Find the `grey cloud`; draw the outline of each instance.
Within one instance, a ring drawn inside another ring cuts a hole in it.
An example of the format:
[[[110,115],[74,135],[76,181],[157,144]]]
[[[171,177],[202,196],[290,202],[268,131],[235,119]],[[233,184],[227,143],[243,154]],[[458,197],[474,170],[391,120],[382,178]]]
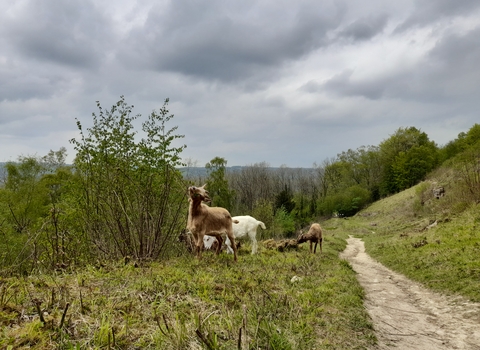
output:
[[[9,45],[17,50],[17,53],[28,59],[77,67],[97,67],[104,54],[106,39],[109,35],[109,28],[105,17],[98,13],[90,1],[75,2],[59,0],[49,1],[31,1],[25,2],[20,10],[14,16],[4,17],[4,30],[9,38]]]
[[[244,80],[257,74],[263,79],[268,78],[268,73],[280,67],[286,62],[303,56],[327,43],[326,33],[337,27],[344,11],[341,7],[332,6],[327,10],[317,3],[297,2],[262,8],[256,1],[241,5],[228,1],[205,2],[192,7],[192,2],[174,1],[167,11],[151,11],[149,17],[144,26],[132,32],[125,46],[126,50],[122,54],[126,64],[139,64],[159,71],[167,70],[208,80],[231,81]],[[282,6],[288,6],[287,12]],[[256,13],[253,19],[251,13]]]
[[[430,52],[426,59],[432,66],[430,73],[433,77],[432,78],[431,84],[441,89],[445,97],[454,96],[463,100],[477,100],[480,89],[480,26],[475,29],[465,34],[460,34],[452,33],[442,38]]]
[[[413,27],[421,27],[442,19],[461,16],[469,15],[480,9],[480,2],[477,0],[437,0],[433,1],[417,0],[415,2],[415,9],[412,11],[410,16],[396,28],[396,32],[402,32]]]
[[[347,26],[339,33],[340,37],[344,37],[352,39],[356,41],[361,40],[366,40],[370,39],[383,31],[388,21],[388,16],[385,14],[380,14],[375,16],[370,16],[358,19],[353,22]]]
[[[429,103],[455,103],[468,101],[472,102],[478,98],[478,91],[480,91],[480,68],[478,64],[480,60],[480,27],[463,34],[449,33],[437,41],[435,46],[413,66],[399,67],[395,70],[369,78],[360,79],[355,77],[355,71],[347,69],[333,76],[322,84],[313,81],[306,84],[302,87],[303,90],[312,93],[325,92],[339,96],[357,96],[372,100],[377,100],[383,98],[391,98]]]
[[[379,142],[400,126],[413,125],[429,133],[435,130],[444,138],[435,142],[447,142],[477,121],[480,86],[480,28],[473,29],[478,1],[427,1],[387,2],[380,0],[361,2],[353,0],[300,1],[274,0],[259,1],[207,0],[121,0],[115,1],[23,0],[0,2],[0,147],[4,159],[14,159],[18,152],[44,155],[51,149],[67,146],[71,157],[75,154],[68,140],[79,135],[74,123],[77,117],[85,127],[91,126],[91,114],[97,111],[95,100],[107,108],[118,101],[120,94],[144,117],[161,106],[166,97],[170,98],[169,108],[175,115],[174,122],[188,147],[182,156],[192,156],[203,165],[216,156],[226,157],[230,165],[242,165],[265,161],[272,165],[309,166],[346,149]],[[391,33],[391,24],[403,22],[403,33]],[[380,60],[372,55],[384,52],[385,48],[393,49]],[[295,90],[301,80],[305,84]]]
[[[480,27],[475,28],[475,29],[463,34],[449,33],[436,43],[435,47],[429,52],[429,58],[439,62],[456,70],[465,68],[478,70],[478,64],[480,61]]]
[[[299,90],[304,92],[311,93],[317,93],[322,91],[324,86],[315,80],[310,80],[305,84],[300,87]]]
[[[333,92],[338,95],[343,96],[362,96],[369,99],[375,100],[380,98],[385,95],[385,91],[388,87],[388,83],[385,79],[377,80],[352,81],[352,77],[355,71],[351,70],[344,70],[344,71],[336,75],[327,81],[323,86],[326,91]]]
[[[51,83],[50,77],[42,78],[37,76],[13,75],[8,72],[0,72],[0,81],[8,82],[8,86],[7,84],[0,83],[0,101],[11,100],[23,100],[33,98],[46,98],[55,92],[54,86]]]

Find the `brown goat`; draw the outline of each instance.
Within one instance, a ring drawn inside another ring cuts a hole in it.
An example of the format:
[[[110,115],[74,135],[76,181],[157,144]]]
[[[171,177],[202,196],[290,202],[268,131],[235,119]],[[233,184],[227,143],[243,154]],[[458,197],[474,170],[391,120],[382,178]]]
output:
[[[234,261],[237,261],[237,250],[234,237],[232,225],[232,218],[229,212],[225,208],[219,207],[210,207],[203,203],[212,201],[205,189],[205,185],[198,187],[192,186],[188,188],[189,194],[189,210],[188,215],[187,228],[194,236],[196,247],[196,255],[200,260],[204,244],[204,235],[214,236],[218,241],[218,245],[215,253],[219,255],[223,241],[222,235],[226,234],[230,241],[234,243],[232,247],[234,251]]]
[[[309,230],[306,234],[303,233],[298,237],[297,242],[299,244],[308,241],[310,241],[310,253],[312,253],[312,247],[313,243],[315,243],[314,252],[315,255],[316,251],[317,245],[319,242],[320,248],[320,253],[322,253],[322,241],[323,239],[322,234],[322,230],[321,226],[317,223],[313,223],[315,224],[312,224]]]

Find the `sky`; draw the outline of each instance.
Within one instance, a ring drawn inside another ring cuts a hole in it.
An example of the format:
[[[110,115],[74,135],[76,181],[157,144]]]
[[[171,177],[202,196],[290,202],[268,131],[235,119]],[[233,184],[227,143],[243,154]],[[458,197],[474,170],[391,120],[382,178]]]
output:
[[[123,96],[128,104],[134,106],[133,113],[143,115],[136,122],[140,123],[169,98],[168,109],[173,116],[166,128],[178,127],[176,134],[185,135],[180,144],[188,145],[180,156],[191,165],[203,166],[215,157],[223,157],[229,166],[242,166],[265,163],[273,167],[311,167],[350,149],[379,144],[401,128],[415,126],[441,147],[480,121],[480,0],[263,0],[41,0],[0,0],[0,161],[15,161],[22,156],[43,156],[62,147],[67,149],[67,162],[72,163],[75,155],[71,139],[81,139],[76,121],[80,121],[84,129],[93,126],[92,112],[98,114],[96,100],[107,110]]]

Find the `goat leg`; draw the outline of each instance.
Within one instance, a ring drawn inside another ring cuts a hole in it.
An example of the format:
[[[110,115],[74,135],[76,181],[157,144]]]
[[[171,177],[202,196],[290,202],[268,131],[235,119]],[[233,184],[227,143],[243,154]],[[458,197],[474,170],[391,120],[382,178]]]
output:
[[[223,241],[223,239],[220,235],[216,237],[218,242],[218,245],[216,250],[216,254],[217,256],[220,252],[222,247]]]
[[[202,256],[202,252],[204,247],[204,243],[203,236],[204,238],[204,233],[201,233],[197,235],[196,248],[197,251],[196,251],[198,259],[201,260]]]

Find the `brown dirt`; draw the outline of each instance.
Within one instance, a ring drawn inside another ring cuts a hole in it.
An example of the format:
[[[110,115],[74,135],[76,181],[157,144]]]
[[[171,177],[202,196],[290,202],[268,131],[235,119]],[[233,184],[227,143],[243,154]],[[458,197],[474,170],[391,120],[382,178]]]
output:
[[[364,242],[360,239],[349,236],[347,248],[340,256],[348,261],[357,273],[357,277],[366,294],[365,306],[372,319],[378,341],[377,349],[406,349],[410,350],[441,349],[480,349],[480,304],[469,302],[460,297],[449,297],[435,293],[397,273],[390,270],[374,260],[365,252]]]

